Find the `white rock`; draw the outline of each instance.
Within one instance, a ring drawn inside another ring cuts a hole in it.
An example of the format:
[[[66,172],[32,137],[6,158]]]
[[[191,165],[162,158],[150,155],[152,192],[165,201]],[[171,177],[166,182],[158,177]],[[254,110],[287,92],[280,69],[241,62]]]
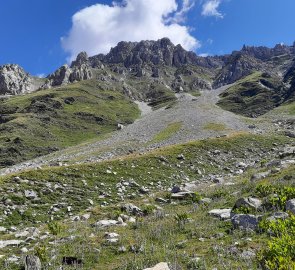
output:
[[[84,214],[80,217],[82,218],[80,219],[85,221],[89,219],[90,218],[90,214],[86,213],[87,214]]]
[[[19,240],[3,240],[5,241],[0,241],[0,248],[5,248],[7,246],[17,246],[24,242],[25,241]]]
[[[143,270],[170,270],[170,269],[167,263],[162,262],[160,263],[155,266],[151,268],[147,268]]]
[[[231,210],[233,209],[229,209],[229,208],[227,209],[214,209],[210,211],[209,210],[209,215],[216,217],[217,217],[223,220],[230,219],[231,215]]]
[[[21,250],[22,253],[28,253],[28,249],[25,247],[24,246]]]
[[[24,232],[16,233],[15,236],[17,238],[28,237],[30,233],[28,232],[30,231],[22,231]]]
[[[119,234],[115,233],[105,233],[105,237],[106,239],[110,239],[119,238]]]
[[[117,225],[118,221],[114,220],[101,220],[95,223],[96,228],[97,227],[100,228],[104,228]]]

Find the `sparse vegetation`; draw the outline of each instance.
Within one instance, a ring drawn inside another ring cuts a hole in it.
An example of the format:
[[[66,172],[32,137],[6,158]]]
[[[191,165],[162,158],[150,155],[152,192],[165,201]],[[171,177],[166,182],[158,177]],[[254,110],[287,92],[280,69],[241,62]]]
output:
[[[1,102],[0,114],[3,119],[0,128],[1,132],[0,141],[0,167],[8,166],[70,146],[95,138],[99,139],[103,134],[116,130],[118,123],[125,124],[131,124],[140,114],[136,104],[129,100],[122,94],[118,91],[105,89],[99,82],[93,81],[86,81],[54,89],[44,90],[21,96],[12,97]]]
[[[177,122],[175,123],[169,124],[169,125],[157,134],[155,136],[152,140],[151,143],[156,143],[167,140],[180,130],[182,126],[182,124],[181,122]]]

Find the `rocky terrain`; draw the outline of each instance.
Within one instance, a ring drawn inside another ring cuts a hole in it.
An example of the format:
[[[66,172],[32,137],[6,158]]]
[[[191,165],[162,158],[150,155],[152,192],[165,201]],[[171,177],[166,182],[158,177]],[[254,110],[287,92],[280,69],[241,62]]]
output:
[[[293,269],[295,265],[294,243],[295,235],[295,71],[295,46],[278,45],[273,48],[244,46],[241,50],[225,56],[200,57],[165,38],[157,41],[121,42],[106,55],[87,56],[83,51],[69,66],[65,65],[44,79],[33,78],[17,65],[4,65],[0,70],[0,161],[0,269],[54,270],[59,269],[143,269],[147,270],[210,269]]]

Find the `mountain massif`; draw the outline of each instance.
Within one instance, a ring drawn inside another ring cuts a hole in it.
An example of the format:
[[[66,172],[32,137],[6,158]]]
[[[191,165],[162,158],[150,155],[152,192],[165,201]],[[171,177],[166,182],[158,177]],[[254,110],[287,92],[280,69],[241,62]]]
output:
[[[295,235],[295,46],[277,45],[273,48],[246,46],[228,55],[201,57],[164,38],[157,41],[121,42],[106,55],[89,56],[82,51],[70,65],[64,65],[45,78],[33,77],[16,64],[0,66],[0,270],[55,270],[59,269],[112,270],[162,270],[231,269],[284,270],[295,269],[294,239]]]

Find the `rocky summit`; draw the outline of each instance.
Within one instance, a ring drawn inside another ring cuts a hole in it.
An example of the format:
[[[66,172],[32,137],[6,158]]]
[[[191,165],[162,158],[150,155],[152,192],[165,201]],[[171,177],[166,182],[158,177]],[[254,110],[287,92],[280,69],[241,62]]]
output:
[[[295,207],[295,46],[277,45],[273,48],[246,46],[228,55],[201,57],[174,44],[167,37],[156,41],[120,42],[106,54],[90,56],[82,51],[71,64],[62,66],[45,78],[37,78],[27,73],[18,65],[10,64],[0,67],[0,269],[18,270],[67,269],[103,270],[107,269],[120,270],[132,269],[149,270],[242,269],[281,270],[294,269]]]

